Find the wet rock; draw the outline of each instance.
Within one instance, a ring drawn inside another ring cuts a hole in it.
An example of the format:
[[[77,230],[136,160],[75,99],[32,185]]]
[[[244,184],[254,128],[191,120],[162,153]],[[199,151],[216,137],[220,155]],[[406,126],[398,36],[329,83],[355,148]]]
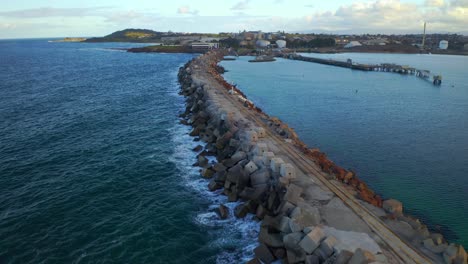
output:
[[[383,209],[392,214],[399,215],[401,215],[403,210],[403,206],[402,203],[394,199],[384,200],[382,207],[383,205]]]
[[[303,238],[299,244],[300,246],[306,253],[310,254],[319,247],[319,246],[321,242],[325,237],[325,235],[323,231],[320,227],[315,227],[314,229]]]
[[[212,178],[215,173],[215,171],[211,168],[206,168],[202,169],[202,170],[201,174],[203,178],[208,179]]]
[[[203,150],[203,146],[201,145],[197,145],[196,147],[192,149],[194,152],[201,152],[199,151]]]
[[[213,167],[213,168],[216,172],[225,171],[227,170],[227,166],[226,168],[222,163],[216,163]]]
[[[227,219],[229,215],[229,209],[224,205],[222,204],[218,207],[217,212],[221,219]]]
[[[369,251],[358,248],[354,253],[354,254],[348,263],[349,264],[365,264],[370,263],[375,261],[375,256],[370,252]]]
[[[215,191],[222,188],[222,184],[221,184],[217,182],[213,179],[212,179],[208,185],[208,189],[211,191]]]
[[[272,263],[274,260],[275,259],[273,255],[269,249],[265,244],[261,243],[259,246],[254,249],[254,251],[256,258],[260,259],[264,264]]]
[[[235,207],[234,213],[237,218],[244,218],[250,210],[249,205],[248,203],[242,203],[244,204],[239,204],[239,205]]]
[[[201,155],[199,155],[197,159],[198,159],[198,166],[203,167],[207,166],[209,161],[208,160],[205,156]]]

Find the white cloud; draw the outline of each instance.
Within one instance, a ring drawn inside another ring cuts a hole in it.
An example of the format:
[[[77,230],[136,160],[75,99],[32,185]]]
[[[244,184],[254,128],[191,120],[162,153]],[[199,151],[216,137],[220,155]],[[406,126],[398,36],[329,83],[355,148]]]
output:
[[[249,8],[249,4],[250,0],[244,0],[239,2],[237,2],[233,7],[232,5],[231,10],[244,10]]]
[[[182,6],[178,8],[177,11],[178,14],[187,14],[196,15],[200,12],[197,10],[191,10],[189,6]]]

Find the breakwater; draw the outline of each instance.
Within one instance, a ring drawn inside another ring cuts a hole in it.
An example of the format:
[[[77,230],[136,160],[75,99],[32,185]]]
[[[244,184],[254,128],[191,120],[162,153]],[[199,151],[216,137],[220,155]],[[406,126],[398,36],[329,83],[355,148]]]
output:
[[[380,64],[364,64],[356,63],[349,59],[345,62],[336,60],[310,57],[303,56],[296,54],[281,54],[277,56],[284,58],[294,60],[317,63],[327,65],[334,66],[356,70],[365,71],[371,71],[386,72],[402,74],[407,75],[414,75],[422,79],[430,82],[436,85],[440,85],[442,81],[442,76],[434,74],[427,70],[418,69],[411,67],[388,63]]]
[[[250,212],[262,221],[259,237],[259,245],[255,250],[256,257],[251,263],[259,260],[268,263],[276,259],[284,259],[291,263],[350,259],[356,261],[363,258],[392,263],[419,263],[442,262],[446,259],[448,263],[466,261],[466,255],[462,247],[447,243],[440,234],[431,234],[426,227],[417,220],[404,215],[401,203],[394,200],[384,201],[352,172],[340,168],[317,149],[309,149],[299,139],[293,130],[278,119],[265,114],[251,102],[236,88],[224,81],[216,65],[223,54],[210,52],[189,63],[179,71],[179,79],[182,85],[181,94],[187,97],[187,107],[183,117],[186,123],[193,126],[192,135],[207,143],[205,149],[198,157],[197,165],[202,167],[201,176],[210,179],[209,190],[221,189],[230,201],[242,201],[235,210],[236,217],[243,217]],[[212,164],[208,162],[206,155],[216,155],[218,163]],[[226,217],[227,210],[220,204],[219,217]],[[366,202],[358,201],[357,196]]]

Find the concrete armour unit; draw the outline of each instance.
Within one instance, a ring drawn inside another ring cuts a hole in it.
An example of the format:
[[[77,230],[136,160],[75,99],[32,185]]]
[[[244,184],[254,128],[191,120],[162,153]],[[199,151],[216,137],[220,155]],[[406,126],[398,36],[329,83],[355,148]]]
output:
[[[263,161],[266,166],[267,166],[271,163],[271,159],[275,157],[275,154],[272,152],[264,152],[263,155]]]
[[[244,134],[244,138],[247,142],[254,143],[258,141],[258,136],[256,132],[254,131],[248,131]]]
[[[244,168],[245,172],[249,175],[256,171],[257,169],[258,171],[258,168],[254,162],[250,161],[250,162],[246,164]]]
[[[258,136],[258,138],[264,138],[266,137],[266,133],[264,128],[260,127],[256,128],[255,130]]]
[[[285,164],[281,164],[280,171],[280,173],[281,177],[285,177],[289,179],[293,179],[296,178],[295,171],[295,169],[293,165],[289,163],[283,163]]]
[[[264,155],[262,154],[268,151],[268,148],[266,143],[257,143],[254,149],[254,154],[260,156]]]
[[[281,165],[285,163],[284,162],[281,158],[276,157],[278,158],[272,158],[270,164],[270,169],[275,173],[279,173],[280,171]]]

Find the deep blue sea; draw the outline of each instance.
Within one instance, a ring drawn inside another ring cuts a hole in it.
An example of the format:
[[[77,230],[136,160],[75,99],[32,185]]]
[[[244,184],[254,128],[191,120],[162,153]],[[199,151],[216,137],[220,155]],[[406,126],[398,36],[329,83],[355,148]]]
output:
[[[381,72],[365,72],[312,63],[280,59],[271,63],[248,63],[249,57],[241,57],[235,61],[224,61],[220,64],[226,68],[225,78],[236,85],[257,105],[269,114],[278,117],[293,127],[304,142],[310,147],[318,147],[339,165],[353,170],[377,192],[387,198],[395,198],[403,202],[406,212],[424,220],[433,230],[440,231],[451,241],[461,243],[468,248],[468,56],[384,54],[351,54],[313,54],[307,55],[346,60],[350,58],[359,63],[397,63],[430,70],[443,76],[443,84],[439,87],[417,77]]]
[[[225,197],[208,192],[206,180],[200,179],[198,168],[192,167],[197,155],[190,150],[198,144],[188,135],[190,128],[179,124],[178,115],[184,108],[184,99],[178,95],[177,69],[194,56],[186,54],[135,54],[109,48],[133,47],[138,44],[109,43],[105,44],[71,43],[51,43],[46,40],[1,40],[0,46],[0,263],[236,263],[248,258],[257,236],[258,224],[247,219],[239,221],[232,217],[223,221],[219,221],[213,210],[221,203],[227,202]],[[226,203],[232,209],[236,203]]]

